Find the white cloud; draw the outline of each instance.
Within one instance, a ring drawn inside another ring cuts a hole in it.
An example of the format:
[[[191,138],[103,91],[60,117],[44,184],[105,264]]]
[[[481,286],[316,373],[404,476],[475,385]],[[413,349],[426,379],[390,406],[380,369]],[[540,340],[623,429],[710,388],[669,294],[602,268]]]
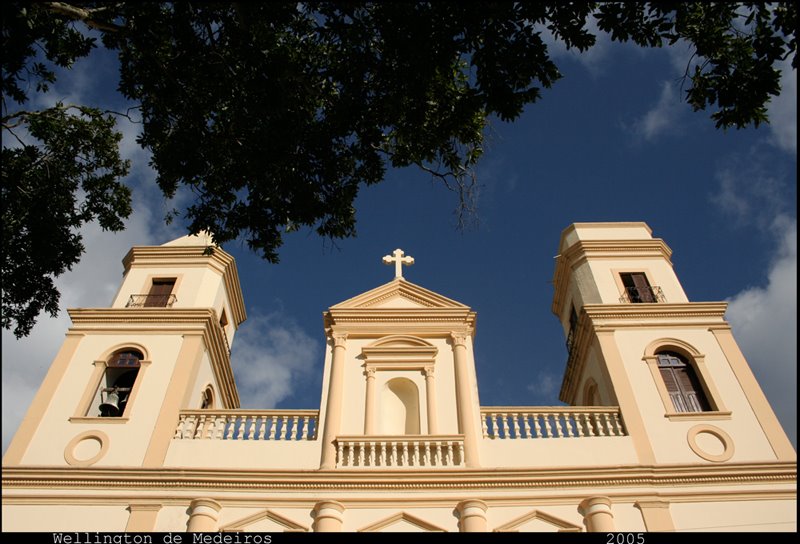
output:
[[[772,135],[772,143],[781,149],[795,155],[797,151],[796,141],[797,137],[797,81],[796,72],[792,67],[790,61],[786,60],[779,65],[782,72],[781,83],[781,94],[771,100],[768,108]]]
[[[232,358],[234,374],[240,395],[242,408],[273,408],[298,388],[298,380],[307,379],[321,356],[321,344],[305,332],[292,320],[276,312],[267,315],[257,314],[249,317],[239,330],[234,340]]]
[[[95,222],[82,228],[86,252],[80,262],[70,271],[58,278],[55,282],[61,293],[59,317],[52,318],[45,314],[41,315],[30,336],[17,341],[9,330],[2,330],[2,355],[3,369],[2,392],[2,446],[4,451],[22,419],[60,346],[70,323],[66,308],[75,307],[107,307],[118,289],[123,271],[121,260],[131,246],[162,243],[153,239],[149,225],[152,219],[146,209],[133,215],[127,223],[127,229],[120,233],[104,232]]]
[[[779,240],[779,248],[776,258],[769,269],[767,286],[747,288],[730,299],[727,316],[739,345],[789,437],[796,446],[797,436],[797,249],[797,219],[780,216],[773,226]]]
[[[531,402],[543,402],[552,403],[552,399],[557,398],[562,379],[558,375],[548,372],[539,370],[534,382],[528,384],[527,388],[534,396]]]
[[[678,118],[684,110],[685,106],[675,92],[675,83],[671,81],[666,81],[662,83],[661,93],[657,104],[641,117],[634,121],[632,128],[636,135],[649,141],[675,129]]]

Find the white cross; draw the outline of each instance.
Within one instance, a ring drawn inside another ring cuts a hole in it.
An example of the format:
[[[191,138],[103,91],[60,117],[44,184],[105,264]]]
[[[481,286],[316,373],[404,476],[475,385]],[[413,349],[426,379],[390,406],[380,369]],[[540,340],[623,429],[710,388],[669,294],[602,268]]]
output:
[[[383,264],[391,265],[393,262],[395,266],[395,278],[402,278],[402,265],[410,265],[414,264],[414,258],[409,256],[404,257],[404,253],[401,249],[397,249],[391,254],[394,256],[388,255],[384,256],[382,260]]]

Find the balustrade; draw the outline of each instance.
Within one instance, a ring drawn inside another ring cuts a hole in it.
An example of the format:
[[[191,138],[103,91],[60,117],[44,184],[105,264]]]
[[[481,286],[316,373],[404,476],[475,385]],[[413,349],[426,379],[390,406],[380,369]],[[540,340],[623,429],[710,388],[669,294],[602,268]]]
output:
[[[413,468],[417,469],[449,467],[464,467],[464,440],[462,435],[404,435],[400,436],[339,436],[336,441],[337,449],[337,468]]]
[[[484,438],[496,439],[568,438],[589,437],[609,437],[626,436],[627,432],[624,428],[618,407],[487,407],[481,408],[481,418]]]
[[[221,410],[181,410],[174,439],[215,440],[281,440],[286,441],[315,440],[318,421],[318,410],[235,410],[231,411]]]

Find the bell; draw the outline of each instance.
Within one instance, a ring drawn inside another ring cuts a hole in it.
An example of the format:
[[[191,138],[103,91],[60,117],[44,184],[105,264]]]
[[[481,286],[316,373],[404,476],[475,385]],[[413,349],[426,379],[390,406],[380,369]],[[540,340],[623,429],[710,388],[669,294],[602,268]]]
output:
[[[120,415],[119,402],[120,401],[118,391],[114,390],[106,394],[106,398],[104,402],[100,404],[99,409],[100,409],[101,417],[116,417]]]

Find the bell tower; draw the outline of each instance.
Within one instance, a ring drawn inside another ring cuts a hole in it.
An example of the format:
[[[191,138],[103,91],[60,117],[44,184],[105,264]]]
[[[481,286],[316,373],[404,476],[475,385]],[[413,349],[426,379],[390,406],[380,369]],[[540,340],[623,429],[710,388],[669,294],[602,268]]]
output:
[[[618,405],[625,424],[634,441],[641,464],[714,462],[794,461],[797,456],[734,339],[724,315],[727,303],[689,301],[673,269],[670,249],[662,239],[653,238],[651,229],[643,222],[624,223],[575,223],[562,232],[554,278],[555,292],[552,309],[559,318],[567,339],[568,361],[560,393],[561,400],[571,405]]]
[[[234,259],[223,250],[213,246],[209,235],[185,236],[160,246],[133,247],[123,260],[124,278],[110,308],[80,308],[68,310],[73,323],[4,458],[3,465],[86,466],[162,466],[180,408],[237,408],[239,403],[230,363],[230,345],[236,330],[246,317]]]

